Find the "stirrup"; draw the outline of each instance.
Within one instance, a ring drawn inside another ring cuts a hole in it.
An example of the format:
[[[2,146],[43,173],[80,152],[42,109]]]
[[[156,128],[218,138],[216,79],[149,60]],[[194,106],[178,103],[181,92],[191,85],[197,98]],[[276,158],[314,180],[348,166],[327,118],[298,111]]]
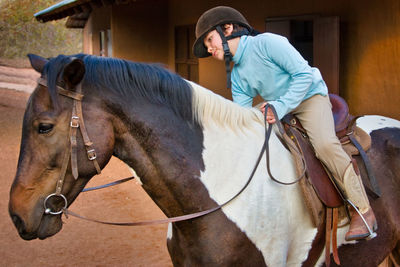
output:
[[[377,236],[376,232],[373,231],[366,221],[364,217],[357,207],[348,199],[346,199],[346,202],[350,204],[359,215],[363,222],[365,226],[366,226],[369,233],[369,234],[370,235],[365,238],[366,240],[370,240],[376,237]]]

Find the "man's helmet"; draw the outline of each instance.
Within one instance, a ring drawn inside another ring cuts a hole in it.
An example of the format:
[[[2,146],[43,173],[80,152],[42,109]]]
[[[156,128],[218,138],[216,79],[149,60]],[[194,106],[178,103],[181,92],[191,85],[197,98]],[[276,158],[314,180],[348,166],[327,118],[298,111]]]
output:
[[[225,6],[219,6],[211,9],[202,14],[198,20],[195,31],[196,39],[193,48],[193,52],[196,57],[202,58],[207,57],[211,55],[207,50],[204,44],[203,40],[208,33],[209,32],[217,28],[217,26],[229,23],[236,24],[240,25],[248,30],[247,34],[252,31],[252,27],[248,23],[244,16],[239,12],[233,8]],[[235,35],[236,38],[241,35]]]

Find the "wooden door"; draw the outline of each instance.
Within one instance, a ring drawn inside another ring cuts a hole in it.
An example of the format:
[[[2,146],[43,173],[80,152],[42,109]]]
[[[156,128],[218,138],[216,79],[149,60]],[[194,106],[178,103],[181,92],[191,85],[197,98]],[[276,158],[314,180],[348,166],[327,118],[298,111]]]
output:
[[[266,21],[266,31],[278,34],[287,37],[294,47],[296,47],[311,66],[317,67],[320,71],[328,87],[330,93],[339,94],[339,60],[340,56],[339,43],[340,34],[339,23],[339,17],[335,16],[331,17],[321,17],[314,14],[309,16],[303,16],[268,18]]]

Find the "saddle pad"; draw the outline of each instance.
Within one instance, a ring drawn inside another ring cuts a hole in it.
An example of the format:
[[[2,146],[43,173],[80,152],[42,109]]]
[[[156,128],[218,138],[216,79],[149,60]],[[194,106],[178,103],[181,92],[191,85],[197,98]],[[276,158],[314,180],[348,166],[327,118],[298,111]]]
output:
[[[354,128],[354,136],[364,150],[364,151],[368,151],[371,146],[371,136],[366,132],[360,128],[356,126]],[[355,155],[359,155],[360,154],[358,150],[351,142],[346,142],[348,143],[342,144],[342,146],[345,151],[350,157]]]

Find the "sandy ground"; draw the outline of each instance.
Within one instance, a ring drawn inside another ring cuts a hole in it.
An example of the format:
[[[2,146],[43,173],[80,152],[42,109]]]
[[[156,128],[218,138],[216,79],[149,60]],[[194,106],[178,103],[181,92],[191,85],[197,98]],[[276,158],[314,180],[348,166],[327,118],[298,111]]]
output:
[[[9,191],[16,172],[20,141],[23,115],[27,99],[37,76],[31,69],[12,69],[0,66],[0,203],[0,266],[28,266],[32,267],[41,266],[172,266],[166,247],[166,239],[167,225],[128,227],[108,226],[80,220],[73,217],[64,220],[64,227],[58,234],[45,240],[24,241],[19,236],[8,214]],[[71,210],[88,217],[110,221],[127,222],[142,220],[166,218],[136,182],[132,181],[115,187],[92,192],[82,193],[72,205]],[[98,185],[110,182],[120,178],[131,176],[126,165],[114,157],[101,174],[93,178],[88,186]]]

